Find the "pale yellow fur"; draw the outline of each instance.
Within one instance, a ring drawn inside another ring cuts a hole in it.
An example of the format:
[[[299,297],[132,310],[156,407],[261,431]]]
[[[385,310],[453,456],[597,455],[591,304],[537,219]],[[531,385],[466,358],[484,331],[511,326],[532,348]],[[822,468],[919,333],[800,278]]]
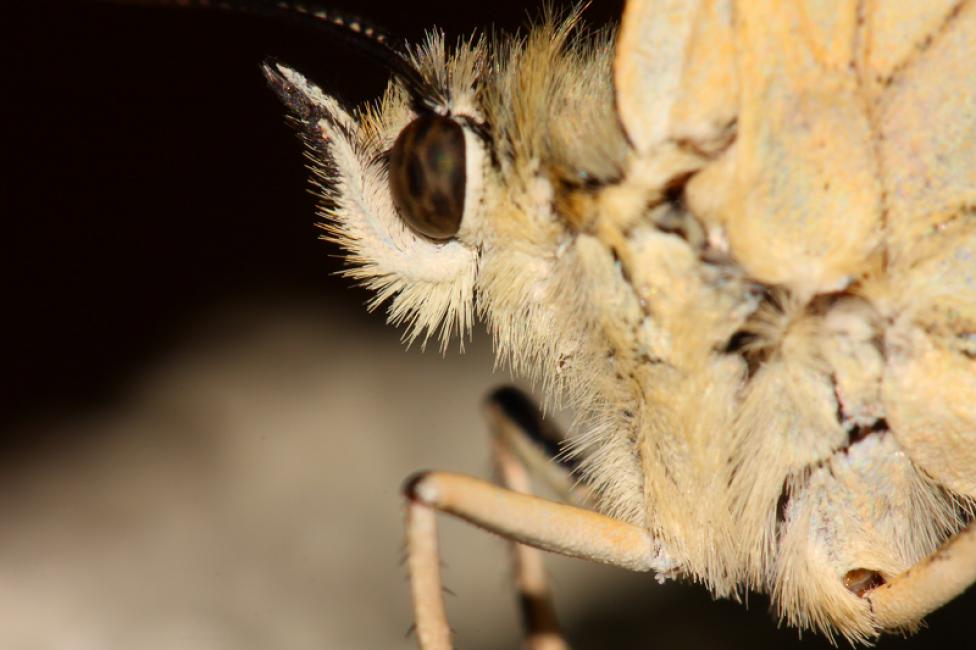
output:
[[[789,172],[760,143],[781,137],[778,147],[813,147],[810,134],[779,111],[785,126],[771,135],[763,119],[770,100],[749,78],[709,69],[726,63],[689,53],[696,78],[731,80],[732,89],[694,105],[686,88],[673,111],[645,137],[629,141],[616,114],[612,77],[614,33],[582,34],[574,15],[537,24],[526,36],[464,41],[450,49],[437,33],[411,55],[413,63],[439,94],[430,105],[488,127],[489,147],[478,170],[484,188],[458,239],[439,244],[415,234],[398,219],[388,192],[382,155],[413,116],[405,90],[395,81],[379,104],[348,115],[335,105],[324,107],[333,117],[317,123],[329,159],[321,161],[328,233],[349,251],[350,275],[376,291],[374,307],[386,302],[392,323],[405,323],[407,340],[466,334],[477,312],[493,336],[499,359],[539,383],[548,401],[573,407],[579,417],[568,449],[582,459],[583,474],[607,514],[647,527],[658,541],[658,573],[703,581],[716,595],[742,597],[748,588],[771,593],[780,616],[789,623],[864,642],[879,633],[866,601],[843,586],[846,572],[866,568],[889,580],[935,550],[966,520],[976,463],[956,467],[937,449],[906,455],[903,443],[934,434],[916,422],[939,392],[932,384],[925,400],[900,399],[915,375],[950,367],[956,385],[942,410],[928,416],[932,427],[950,430],[961,454],[972,454],[976,415],[973,328],[976,300],[973,208],[955,204],[951,228],[969,262],[954,261],[939,243],[918,250],[911,265],[886,271],[877,259],[880,237],[876,168],[857,157],[874,155],[857,147],[872,134],[857,93],[837,99],[838,112],[817,112],[810,128],[848,133]],[[722,48],[736,39],[774,57],[790,46],[757,14],[746,15],[743,30],[730,36],[732,12],[722,3],[705,3],[700,16]],[[771,178],[794,184],[791,197],[830,177],[840,194],[812,194],[798,223],[748,220],[789,207],[786,195],[741,188]],[[800,95],[814,82],[817,108],[856,85],[856,78],[822,76],[807,60],[793,75],[767,82]],[[838,155],[851,167],[834,170],[817,167]],[[670,200],[669,189],[686,186],[686,200]],[[700,147],[666,134],[696,134]],[[702,28],[684,30],[703,47]],[[741,98],[737,141],[732,122]],[[675,93],[675,74],[660,73]],[[735,348],[736,332],[752,337]],[[925,357],[898,350],[929,349]],[[350,132],[335,123],[356,123]]]

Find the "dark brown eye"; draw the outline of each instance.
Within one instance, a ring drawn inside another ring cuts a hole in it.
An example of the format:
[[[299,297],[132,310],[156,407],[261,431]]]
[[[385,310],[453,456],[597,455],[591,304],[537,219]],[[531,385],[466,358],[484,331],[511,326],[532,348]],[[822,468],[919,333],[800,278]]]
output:
[[[464,208],[466,173],[465,140],[462,128],[450,118],[437,115],[424,115],[414,120],[401,131],[391,150],[389,174],[392,197],[402,219],[416,232],[434,239],[448,239],[456,235],[460,227]]]

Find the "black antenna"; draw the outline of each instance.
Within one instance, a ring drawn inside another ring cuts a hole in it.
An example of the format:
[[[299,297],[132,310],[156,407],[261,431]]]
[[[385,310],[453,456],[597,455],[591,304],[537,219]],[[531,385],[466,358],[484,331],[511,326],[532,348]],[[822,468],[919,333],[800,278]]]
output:
[[[143,6],[213,9],[264,16],[296,22],[331,34],[354,46],[398,78],[410,94],[415,108],[427,111],[427,101],[437,93],[407,58],[405,52],[390,45],[391,38],[386,32],[363,20],[313,2],[305,2],[301,0],[271,0],[264,2],[257,0],[108,0],[114,4],[125,4]]]

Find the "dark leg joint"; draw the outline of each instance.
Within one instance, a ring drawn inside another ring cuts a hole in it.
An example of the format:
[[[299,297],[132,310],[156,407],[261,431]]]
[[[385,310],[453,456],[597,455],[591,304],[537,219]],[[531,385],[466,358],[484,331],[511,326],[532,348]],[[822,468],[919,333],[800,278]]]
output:
[[[519,592],[519,606],[524,628],[533,635],[544,635],[559,636],[561,633],[552,604],[548,594],[542,595]]]
[[[854,593],[859,597],[863,597],[866,593],[885,584],[884,578],[876,571],[863,568],[858,568],[847,572],[844,577],[844,584],[847,589]]]
[[[522,432],[526,438],[543,451],[546,457],[558,463],[571,472],[576,469],[576,464],[562,457],[561,450],[562,437],[556,428],[549,424],[543,417],[538,407],[523,391],[511,386],[503,386],[493,391],[486,400],[489,409],[496,409],[499,414]]]
[[[412,473],[404,482],[401,488],[402,494],[411,501],[421,503],[427,503],[426,499],[422,498],[421,491],[418,489],[422,481],[432,472],[425,470]]]

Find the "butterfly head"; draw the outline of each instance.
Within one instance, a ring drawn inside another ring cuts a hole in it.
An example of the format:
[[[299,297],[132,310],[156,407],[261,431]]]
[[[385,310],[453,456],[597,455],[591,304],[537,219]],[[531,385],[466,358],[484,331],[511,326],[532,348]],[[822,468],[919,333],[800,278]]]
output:
[[[566,279],[554,267],[567,242],[589,222],[596,192],[619,177],[629,148],[615,117],[610,76],[612,41],[610,33],[582,34],[575,14],[560,21],[551,17],[527,36],[463,40],[449,49],[442,34],[432,33],[423,45],[400,53],[392,79],[381,101],[351,111],[294,70],[275,61],[265,65],[265,75],[290,110],[309,149],[327,235],[347,250],[350,274],[375,292],[371,307],[387,304],[390,321],[405,325],[407,340],[439,338],[444,347],[453,334],[466,335],[477,312],[484,316],[501,350],[519,361],[518,349],[532,355],[554,344],[552,304],[567,295]]]

